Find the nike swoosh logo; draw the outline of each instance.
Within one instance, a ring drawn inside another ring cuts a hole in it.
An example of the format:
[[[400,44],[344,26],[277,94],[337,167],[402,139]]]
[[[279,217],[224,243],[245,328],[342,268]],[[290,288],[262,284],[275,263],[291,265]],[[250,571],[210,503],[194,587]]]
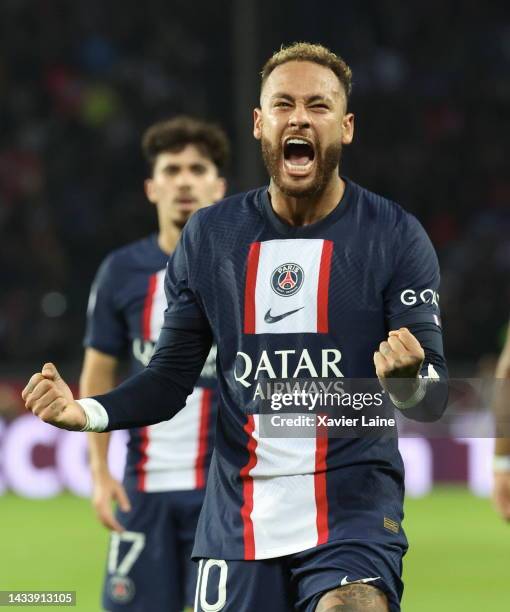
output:
[[[345,576],[341,581],[340,586],[344,586],[352,584],[359,584],[359,583],[363,584],[371,582],[380,579],[380,577],[361,578],[361,579],[350,581],[347,580],[348,576]]]
[[[271,315],[271,309],[270,309],[265,313],[264,320],[267,323],[272,324],[270,323],[275,323],[295,313],[304,308],[305,307],[301,307],[294,310],[289,311],[275,316]]]

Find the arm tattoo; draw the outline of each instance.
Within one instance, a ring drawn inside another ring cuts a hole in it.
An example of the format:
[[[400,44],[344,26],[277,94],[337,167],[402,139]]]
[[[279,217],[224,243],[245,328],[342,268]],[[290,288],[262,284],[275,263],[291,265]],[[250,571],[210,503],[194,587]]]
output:
[[[363,584],[352,584],[332,590],[324,594],[317,605],[316,612],[388,612],[388,608],[387,599],[384,593],[375,587]]]

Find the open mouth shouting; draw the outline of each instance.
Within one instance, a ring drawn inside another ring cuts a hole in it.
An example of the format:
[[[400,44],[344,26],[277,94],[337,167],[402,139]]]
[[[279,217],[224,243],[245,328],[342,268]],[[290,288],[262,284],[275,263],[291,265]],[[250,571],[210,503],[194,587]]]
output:
[[[316,156],[314,144],[309,140],[302,137],[290,136],[285,139],[283,147],[283,164],[287,174],[294,177],[303,177],[310,174],[314,165],[314,161]]]

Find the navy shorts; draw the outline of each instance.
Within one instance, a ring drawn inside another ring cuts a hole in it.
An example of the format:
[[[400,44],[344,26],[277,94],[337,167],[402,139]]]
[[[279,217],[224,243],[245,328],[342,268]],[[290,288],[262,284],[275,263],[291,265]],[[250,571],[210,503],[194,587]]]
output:
[[[117,519],[127,530],[120,534],[111,533],[102,601],[103,609],[114,612],[181,612],[185,606],[193,607],[197,570],[197,564],[191,561],[191,554],[197,522],[204,496],[204,490],[147,493],[127,490],[132,509],[128,514],[117,510]]]
[[[401,579],[402,569],[402,558],[407,548],[407,543],[374,543],[363,540],[341,540],[281,558],[254,561],[201,559],[199,563],[199,575],[195,596],[195,612],[252,612],[256,610],[267,612],[313,612],[323,594],[345,584],[362,581],[382,590],[388,598],[390,612],[399,612],[403,588]]]

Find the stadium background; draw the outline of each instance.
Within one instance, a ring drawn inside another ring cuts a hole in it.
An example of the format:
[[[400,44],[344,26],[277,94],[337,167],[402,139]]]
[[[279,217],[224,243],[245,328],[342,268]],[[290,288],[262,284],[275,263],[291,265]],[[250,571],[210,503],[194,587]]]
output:
[[[320,41],[345,57],[355,71],[352,107],[357,119],[355,143],[345,152],[343,172],[366,187],[398,201],[420,218],[435,244],[443,270],[441,299],[447,359],[453,376],[489,376],[502,343],[510,302],[510,182],[507,144],[510,140],[510,20],[505,2],[371,0],[332,2],[247,0],[204,2],[123,1],[3,0],[0,6],[0,503],[0,589],[77,589],[80,610],[96,610],[107,536],[94,519],[86,498],[87,474],[81,437],[39,427],[22,414],[19,387],[43,360],[52,359],[72,381],[78,378],[87,291],[99,262],[109,250],[155,229],[154,211],[144,200],[142,186],[145,170],[139,150],[140,134],[153,121],[180,112],[198,114],[222,123],[233,140],[234,159],[229,172],[230,193],[266,182],[257,144],[251,137],[251,109],[257,101],[258,72],[265,59],[282,44],[302,39]],[[498,612],[509,608],[510,533],[490,508],[490,440],[407,441],[409,486],[406,526],[412,547],[407,559],[404,611],[451,610]]]

